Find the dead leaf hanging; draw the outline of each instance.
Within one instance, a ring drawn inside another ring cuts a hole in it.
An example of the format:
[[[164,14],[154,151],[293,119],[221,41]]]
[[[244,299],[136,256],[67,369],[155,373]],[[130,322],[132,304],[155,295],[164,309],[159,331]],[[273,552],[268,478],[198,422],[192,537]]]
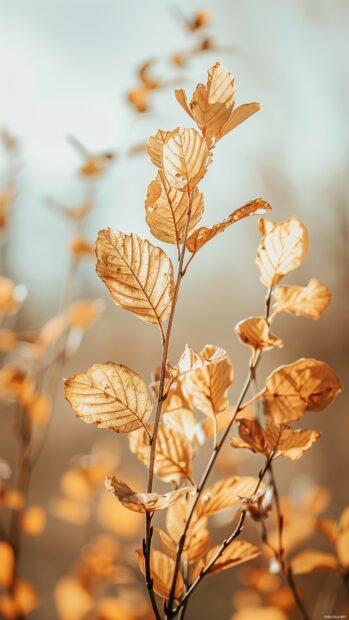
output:
[[[162,153],[161,166],[168,182],[170,186],[184,192],[192,191],[206,173],[207,168],[211,161],[211,155],[204,139],[197,131],[191,128],[179,128],[167,139],[162,148]]]
[[[152,405],[146,385],[141,377],[125,366],[108,362],[104,364],[95,364],[85,373],[80,373],[65,381],[65,396],[78,417],[82,418],[85,422],[95,424],[104,428],[109,428],[119,433],[129,432],[144,426],[152,411]]]
[[[153,586],[156,593],[164,599],[168,598],[171,588],[175,565],[175,563],[173,559],[161,552],[156,550],[151,550],[150,555],[151,576],[153,580]],[[175,592],[175,599],[179,601],[182,596],[184,591],[184,584],[182,575],[179,573],[177,578]],[[138,561],[141,572],[145,575],[145,564],[142,550],[138,549],[137,551]]]
[[[251,560],[261,555],[261,551],[257,547],[246,541],[242,540],[235,540],[228,545],[210,568],[207,573],[209,575],[215,574]],[[220,549],[219,545],[210,549],[210,550],[204,559],[200,561],[198,565],[195,567],[194,578],[199,575],[201,571],[216,555]]]
[[[259,317],[250,317],[238,323],[235,328],[235,332],[241,342],[249,346],[254,350],[267,350],[273,348],[274,346],[281,347],[283,346],[282,340],[270,333],[268,320],[261,316]]]
[[[174,287],[172,263],[164,251],[134,234],[128,235],[115,230],[107,229],[99,232],[96,245],[97,263],[96,271],[108,288],[112,298],[115,303],[135,314],[145,321],[160,324],[167,318],[170,312]]]
[[[200,505],[200,514],[207,516],[215,514],[225,509],[233,506],[239,504],[239,498],[252,496],[255,492],[256,487],[258,483],[258,479],[248,476],[235,476],[225,479],[219,480],[204,491],[201,498]]]
[[[114,476],[107,478],[105,483],[108,490],[114,493],[121,503],[130,510],[141,513],[150,512],[167,508],[173,504],[184,499],[188,493],[191,494],[195,492],[196,487],[192,486],[185,487],[164,494],[150,493],[138,493],[131,489],[129,486],[114,475]]]
[[[275,303],[273,307],[273,313],[278,314],[282,312],[286,312],[298,316],[302,316],[314,319],[318,319],[328,306],[330,302],[331,295],[327,288],[317,280],[313,278],[309,282],[305,287],[293,285],[286,285],[277,287],[274,293],[275,299]]]

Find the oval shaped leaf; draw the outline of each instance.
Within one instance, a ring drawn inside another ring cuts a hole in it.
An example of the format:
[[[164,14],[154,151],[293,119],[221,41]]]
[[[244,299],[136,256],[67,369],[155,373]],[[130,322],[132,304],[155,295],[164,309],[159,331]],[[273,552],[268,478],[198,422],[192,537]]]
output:
[[[162,168],[170,186],[182,191],[188,191],[193,189],[199,182],[205,174],[208,166],[211,160],[211,155],[207,147],[205,139],[195,130],[191,128],[179,128],[166,142],[163,146],[162,151]]]
[[[270,333],[268,320],[261,316],[259,317],[250,317],[238,323],[234,330],[240,341],[249,346],[254,350],[267,350],[272,348],[275,346],[280,347],[284,346],[282,340]]]
[[[65,381],[65,396],[78,417],[88,423],[92,423],[105,428],[109,428],[119,433],[132,431],[144,426],[152,411],[152,405],[146,385],[141,377],[125,366],[109,362],[104,364],[95,364],[85,373],[80,373]]]
[[[150,555],[151,576],[153,580],[153,586],[156,593],[161,597],[165,599],[169,597],[174,573],[175,563],[173,559],[161,552],[156,550],[151,550]],[[179,601],[182,596],[184,591],[184,582],[181,573],[179,573],[177,578],[175,592],[175,599]],[[145,575],[145,564],[142,550],[138,549],[136,551],[141,572]]]
[[[311,279],[307,286],[286,285],[277,287],[274,294],[275,298],[275,303],[272,311],[276,314],[283,312],[287,312],[296,316],[302,316],[314,319],[318,319],[328,306],[330,302],[331,296],[329,290],[316,279]]]

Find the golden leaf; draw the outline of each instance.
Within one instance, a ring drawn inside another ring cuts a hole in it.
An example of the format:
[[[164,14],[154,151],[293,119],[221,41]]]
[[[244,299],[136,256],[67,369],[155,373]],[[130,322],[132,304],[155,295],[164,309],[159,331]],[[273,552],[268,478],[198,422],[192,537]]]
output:
[[[335,545],[337,537],[337,525],[334,519],[321,519],[316,522],[316,526],[319,531],[328,539],[331,544]]]
[[[6,588],[11,585],[14,573],[15,561],[14,553],[12,548],[10,544],[4,541],[0,541],[0,586]]]
[[[38,506],[30,506],[24,513],[22,517],[21,524],[23,530],[28,534],[32,536],[39,536],[45,528],[46,522],[46,515],[45,511],[42,507]]]
[[[251,317],[238,323],[234,330],[240,341],[249,346],[254,350],[267,350],[272,348],[275,346],[282,347],[284,342],[270,333],[268,320],[261,316]]]
[[[195,562],[201,558],[206,553],[210,540],[209,533],[206,526],[208,520],[206,516],[201,516],[196,508],[187,531],[186,539],[183,552],[183,558],[191,563]],[[168,535],[164,532],[159,532],[162,540],[170,551],[176,551],[177,546],[182,535],[192,503],[192,499],[190,498],[175,504],[170,507],[166,514],[166,527]]]
[[[76,302],[69,308],[68,315],[68,322],[70,326],[76,329],[84,330],[91,326],[92,323],[97,319],[99,315],[103,312],[104,306],[103,300],[96,299],[98,300],[81,300]]]
[[[304,574],[313,572],[319,570],[336,570],[338,567],[338,563],[337,559],[334,555],[320,551],[314,550],[307,550],[301,552],[291,560],[290,564],[293,574]]]
[[[206,346],[200,354],[196,353],[189,345],[186,345],[184,351],[181,356],[175,369],[168,365],[168,370],[172,378],[176,378],[177,379],[193,371],[206,366],[210,366],[226,360],[227,354],[225,350],[219,347],[211,347],[212,351],[210,356],[206,350]]]
[[[76,414],[86,422],[95,424],[104,428],[109,428],[119,433],[129,432],[144,426],[152,411],[152,405],[146,385],[138,375],[125,366],[108,362],[104,364],[95,364],[85,373],[80,373],[65,381],[65,396]]]
[[[176,130],[168,131],[158,130],[155,136],[151,136],[148,140],[146,145],[146,149],[149,156],[153,164],[159,168],[162,168],[162,151],[164,144],[177,132],[177,128]]]
[[[245,476],[235,476],[228,478],[219,480],[205,490],[202,494],[199,504],[200,514],[207,516],[215,514],[225,509],[239,504],[239,498],[249,497],[254,494],[258,481],[256,478]],[[264,488],[262,484],[260,488]]]
[[[154,591],[163,598],[168,598],[171,588],[175,565],[174,560],[158,550],[151,550],[150,557],[151,576],[153,580]],[[179,573],[176,583],[175,594],[175,599],[178,600],[182,597],[184,589],[184,582],[181,574]],[[136,551],[141,572],[145,575],[145,566],[143,552],[139,549]]]
[[[306,411],[320,411],[327,407],[341,390],[341,386],[339,380],[331,369],[323,362],[312,359],[303,358],[291,364],[279,367],[267,378],[265,391],[263,395],[266,411],[275,423],[283,423],[302,418]]]
[[[246,541],[242,540],[234,540],[226,547],[207,573],[209,575],[217,573],[231,568],[242,563],[249,561],[261,555],[261,551],[257,547]],[[199,575],[201,571],[215,556],[220,549],[220,544],[211,549],[203,560],[201,560],[195,568],[193,578],[194,579]]]
[[[302,316],[314,319],[318,319],[328,306],[330,302],[331,295],[327,288],[317,280],[313,278],[309,282],[305,287],[293,285],[286,285],[277,287],[274,292],[275,298],[275,303],[272,311],[276,314],[283,312],[287,312],[298,316]]]
[[[260,244],[257,250],[256,262],[260,272],[260,278],[263,284],[268,287],[274,286],[281,278],[297,268],[303,261],[307,252],[308,246],[308,236],[306,228],[297,217],[294,216],[289,219],[279,224],[272,223],[275,227],[269,229],[262,237]],[[266,227],[262,225],[263,233]]]
[[[175,91],[176,97],[178,101],[185,111],[194,119],[201,130],[203,135],[208,139],[213,138],[217,141],[238,125],[256,112],[261,109],[260,103],[251,103],[242,105],[234,110],[234,103],[235,93],[234,80],[229,72],[217,62],[208,72],[208,78],[206,88],[202,83],[197,86],[190,103],[188,105],[185,93],[182,89]]]
[[[211,363],[195,370],[184,376],[182,387],[185,396],[191,399],[195,407],[201,411],[206,415],[216,415],[225,410],[228,406],[227,392],[233,381],[233,367],[231,362],[227,356],[216,363]],[[219,349],[212,345],[206,345],[200,353],[201,357],[208,361],[220,356]]]
[[[244,418],[238,419],[238,426],[240,438],[231,438],[231,444],[233,447],[244,448],[248,448],[255,452],[265,454],[269,454],[269,448],[263,428],[260,425],[257,421]]]
[[[204,245],[218,234],[222,232],[228,227],[246,217],[256,214],[261,214],[268,210],[271,210],[271,205],[260,198],[257,198],[237,209],[227,216],[225,220],[216,224],[209,228],[205,227],[200,227],[193,232],[187,240],[186,246],[189,251],[194,254]]]
[[[283,425],[281,429],[277,426],[270,422],[268,422],[265,431],[265,435],[270,451],[277,445],[277,449],[275,457],[284,456],[294,461],[302,457],[303,455],[312,445],[316,441],[321,437],[321,433],[313,430],[303,429],[295,430],[289,426]]]
[[[204,207],[204,201],[202,193],[196,187],[191,198],[191,206],[187,194],[177,189],[171,187],[163,173],[159,171],[156,177],[148,187],[147,198],[145,202],[146,216],[147,223],[153,235],[158,239],[165,242],[178,245],[183,242],[189,209],[191,207],[188,233],[194,228],[201,219]]]
[[[167,318],[170,313],[174,287],[172,263],[164,251],[134,234],[126,235],[118,231],[108,229],[99,231],[96,247],[97,261],[97,273],[109,289],[112,298],[115,303],[135,314],[145,321],[160,324]]]
[[[192,447],[189,441],[183,433],[166,426],[163,424],[159,424],[155,455],[154,473],[161,479],[167,482],[173,482],[177,485],[182,479],[186,479],[191,476],[192,470],[191,460],[192,458]],[[148,468],[150,456],[150,443],[149,434],[144,430],[141,429],[130,436],[129,441],[130,449]]]
[[[163,495],[155,493],[137,493],[131,489],[128,485],[119,479],[114,474],[114,476],[107,478],[105,483],[108,490],[114,493],[121,503],[127,508],[136,512],[150,512],[167,508],[173,504],[181,500],[186,497],[188,493],[191,494],[195,492],[196,487],[192,486],[185,487],[163,494]]]
[[[57,584],[54,591],[54,596],[57,609],[60,620],[82,620],[92,608],[94,604],[93,598],[82,585],[76,577],[67,576],[60,579]]]
[[[98,516],[102,526],[118,537],[116,538],[126,541],[132,541],[138,536],[144,525],[144,520],[142,514],[128,510],[119,502],[115,501],[115,499],[109,492],[105,492],[101,496],[98,506]]]
[[[183,552],[182,556],[184,560],[190,564],[195,563],[205,555],[210,543],[210,535],[207,529],[203,529],[192,536],[189,531],[186,537],[186,541],[183,548]],[[177,548],[177,544],[173,540],[167,533],[160,529],[158,531],[161,540],[168,551],[175,556]]]
[[[205,139],[195,130],[191,128],[177,128],[162,146],[162,155],[161,166],[168,182],[170,186],[179,190],[188,192],[194,189],[205,174],[211,161],[211,155],[207,147]]]
[[[230,620],[288,620],[286,614],[280,609],[276,607],[272,606],[264,606],[263,608],[259,607],[246,607],[237,611],[238,612],[234,613]]]

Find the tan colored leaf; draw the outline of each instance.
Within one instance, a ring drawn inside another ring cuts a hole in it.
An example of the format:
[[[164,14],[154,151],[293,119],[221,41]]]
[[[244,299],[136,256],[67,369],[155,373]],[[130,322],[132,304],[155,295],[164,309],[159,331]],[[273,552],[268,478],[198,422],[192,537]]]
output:
[[[207,147],[205,139],[194,129],[190,128],[178,128],[174,134],[167,139],[162,148],[162,168],[170,186],[179,190],[187,192],[194,189],[206,172],[211,160],[211,155]]]
[[[247,607],[240,609],[235,613],[233,615],[230,620],[288,620],[288,618],[284,611],[273,606],[264,606],[263,608],[259,607]]]
[[[210,568],[207,574],[210,575],[232,568],[237,565],[251,560],[261,555],[261,551],[257,547],[246,541],[242,540],[235,540],[228,545]],[[199,562],[195,569],[193,577],[194,579],[199,575],[201,571],[216,555],[220,548],[220,544],[210,550],[204,559]]]
[[[190,477],[192,470],[191,460],[192,458],[192,447],[189,441],[184,434],[160,423],[158,432],[155,455],[154,473],[161,479],[167,482],[173,482],[178,485],[181,480]],[[133,433],[130,437],[130,448],[147,467],[149,466],[150,452],[150,441],[148,433],[144,430],[140,429],[137,433]]]
[[[282,366],[275,370],[267,379],[265,391],[263,395],[265,406],[268,414],[275,423],[285,423],[302,418],[306,411],[320,411],[329,405],[334,398],[341,390],[340,382],[332,370],[323,362],[312,359],[303,358],[289,365]]]
[[[188,493],[191,494],[195,492],[196,487],[192,486],[188,487],[183,487],[174,491],[169,492],[162,495],[155,493],[137,493],[130,488],[127,484],[123,482],[114,475],[114,476],[107,478],[105,482],[107,489],[114,493],[121,503],[130,510],[143,513],[164,509],[181,500],[186,497]]]
[[[337,555],[341,565],[347,570],[349,567],[349,528],[343,532],[340,532],[337,539],[336,544]]]
[[[13,579],[15,564],[15,559],[13,550],[10,544],[4,541],[0,541],[0,587],[6,588],[11,585]]]
[[[184,395],[191,399],[195,407],[201,411],[206,415],[216,415],[225,410],[228,406],[227,392],[233,381],[233,367],[231,362],[227,356],[223,360],[213,364],[211,363],[191,372],[184,377],[182,384]],[[206,345],[199,355],[208,361],[219,355],[220,349],[212,345]]]
[[[164,251],[134,234],[127,235],[115,230],[108,229],[99,231],[96,247],[97,261],[96,271],[108,288],[112,298],[115,303],[135,314],[145,321],[160,324],[167,318],[170,313],[174,287],[172,263]]]
[[[135,373],[125,366],[108,362],[104,364],[95,364],[85,373],[80,373],[65,381],[65,396],[76,414],[86,422],[95,424],[104,428],[109,428],[119,433],[132,431],[144,426],[152,411],[152,405],[147,388],[143,380]]]
[[[237,209],[227,216],[225,220],[216,224],[209,228],[203,227],[196,229],[187,240],[186,246],[189,251],[194,254],[204,245],[218,234],[222,232],[228,227],[246,217],[256,214],[261,214],[268,210],[271,210],[271,205],[260,198],[257,198]]]
[[[273,447],[277,446],[275,458],[279,456],[284,456],[293,461],[297,460],[302,457],[307,450],[309,450],[313,443],[321,437],[321,433],[312,430],[304,429],[295,430],[289,426],[283,425],[282,429],[270,422],[269,421],[265,429],[265,436],[270,450],[274,449]]]
[[[156,550],[151,550],[150,559],[151,575],[155,592],[164,599],[168,598],[171,588],[175,565],[174,560],[161,552]],[[182,575],[179,572],[176,584],[175,593],[175,599],[179,601],[182,596],[184,591],[184,584]],[[138,557],[138,561],[141,572],[145,575],[145,568],[144,557],[142,552],[139,548],[136,552]]]
[[[239,504],[239,498],[250,497],[254,494],[258,481],[256,478],[245,476],[235,476],[225,479],[219,480],[205,490],[202,494],[200,504],[200,514],[207,516],[215,514],[225,509]],[[264,488],[262,484],[260,488]]]
[[[144,526],[144,513],[135,512],[125,508],[121,502],[115,501],[115,497],[107,491],[102,493],[98,505],[98,517],[102,526],[112,533],[117,540],[126,541],[128,544],[138,538]],[[128,480],[129,484],[133,482]]]
[[[200,515],[199,511],[196,509],[191,520],[186,537],[183,556],[188,562],[192,563],[198,560],[206,553],[210,538],[207,526],[208,517]],[[169,550],[175,550],[182,535],[192,503],[192,498],[176,503],[169,508],[166,514],[166,528],[169,536],[160,535]]]
[[[183,559],[190,564],[195,563],[204,556],[208,549],[210,542],[210,535],[207,529],[203,528],[192,536],[188,532],[183,550]],[[174,556],[176,555],[177,545],[173,540],[165,531],[159,529],[158,532],[161,540],[168,551]]]
[[[257,256],[256,260],[260,273],[260,278],[263,284],[268,287],[274,286],[281,278],[297,268],[303,261],[306,255],[308,247],[308,235],[307,230],[297,217],[294,216],[289,219],[276,225],[263,235],[259,246],[257,250]],[[262,231],[266,227],[262,227]]]
[[[165,242],[178,245],[182,243],[184,238],[189,210],[189,206],[191,206],[191,212],[188,230],[189,233],[197,224],[201,219],[204,207],[204,201],[202,193],[196,187],[193,191],[190,205],[187,193],[171,187],[168,182],[162,171],[159,171],[154,181],[152,181],[148,187],[147,198],[145,202],[146,216],[147,223],[153,235],[158,239]]]
[[[201,352],[200,354],[196,353],[189,345],[186,345],[184,351],[181,356],[176,367],[167,366],[172,377],[177,379],[200,368],[216,364],[227,359],[227,354],[224,349],[217,347],[212,347],[212,355],[209,356]]]
[[[284,346],[282,340],[270,333],[268,321],[264,317],[260,316],[258,317],[250,317],[238,323],[235,328],[235,332],[241,342],[249,346],[254,350],[267,350],[272,348],[275,346],[280,347]]]
[[[290,563],[293,574],[304,574],[313,572],[319,570],[336,570],[338,567],[338,563],[337,559],[334,555],[320,551],[314,550],[307,550],[300,553],[292,559]]]
[[[176,97],[178,101],[183,108],[196,122],[202,133],[208,140],[213,138],[217,141],[238,125],[260,109],[261,105],[257,103],[251,103],[243,105],[234,110],[235,98],[235,91],[234,80],[229,72],[217,62],[208,72],[208,76],[207,85],[199,84],[193,94],[192,101],[188,104],[185,93],[182,89],[175,91]]]
[[[332,545],[335,545],[337,537],[337,525],[334,519],[321,519],[316,522],[316,526],[319,531],[327,538]]]
[[[265,454],[269,453],[269,447],[263,429],[257,421],[244,418],[241,418],[238,422],[238,426],[240,438],[231,438],[231,444],[233,447],[244,448],[248,448],[255,452]]]
[[[177,128],[176,130],[168,131],[158,130],[155,136],[151,136],[148,140],[146,146],[147,152],[153,164],[159,168],[162,168],[162,151],[164,144],[177,132]]]
[[[302,316],[314,319],[318,319],[328,306],[330,302],[331,296],[329,290],[316,279],[311,279],[307,286],[286,285],[277,287],[274,292],[275,298],[275,303],[272,311],[276,314],[283,312],[287,312],[297,316]]]

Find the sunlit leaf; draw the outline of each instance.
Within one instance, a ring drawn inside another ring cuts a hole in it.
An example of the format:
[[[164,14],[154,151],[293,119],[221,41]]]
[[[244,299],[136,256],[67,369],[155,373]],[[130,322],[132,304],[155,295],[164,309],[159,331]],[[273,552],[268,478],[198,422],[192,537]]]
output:
[[[253,200],[229,214],[225,220],[216,224],[209,228],[205,227],[201,227],[195,230],[187,239],[186,246],[189,251],[194,254],[204,245],[218,234],[222,232],[228,227],[246,217],[256,214],[260,214],[271,209],[270,204],[259,198],[254,200]]]
[[[162,495],[155,493],[137,493],[131,489],[128,485],[119,479],[115,475],[106,479],[106,485],[107,489],[114,493],[121,503],[130,510],[141,513],[164,509],[181,500],[186,497],[188,493],[191,494],[195,492],[195,486],[183,487],[174,491],[169,492]]]
[[[37,536],[41,534],[45,527],[46,523],[46,512],[42,507],[38,506],[31,506],[27,508],[22,517],[21,524],[23,530],[28,534],[32,536]]]
[[[105,364],[95,364],[85,373],[80,373],[65,381],[65,396],[78,417],[82,418],[85,422],[95,424],[104,428],[109,428],[119,433],[132,431],[144,426],[152,411],[152,405],[147,388],[143,380],[135,373],[125,366],[109,362]]]
[[[261,551],[257,547],[246,541],[242,540],[233,540],[223,551],[208,571],[208,575],[213,574],[232,568],[237,565],[251,560],[261,555]],[[203,568],[214,558],[220,549],[220,544],[211,549],[203,560],[195,567],[194,578],[198,575]]]
[[[279,367],[267,378],[265,391],[263,397],[267,413],[275,423],[282,423],[299,419],[308,411],[320,411],[329,405],[334,398],[341,390],[340,382],[332,370],[323,362],[312,359],[301,359],[291,364]]]
[[[297,268],[303,261],[306,255],[308,247],[308,236],[306,228],[297,217],[294,216],[289,219],[279,224],[274,224],[273,228],[269,227],[269,231],[263,234],[260,244],[257,250],[257,256],[256,260],[260,273],[260,278],[263,284],[268,287],[274,286],[281,278]],[[265,226],[262,225],[262,231],[265,232]]]
[[[239,504],[239,498],[248,497],[252,496],[255,492],[256,487],[258,483],[258,479],[248,476],[232,476],[232,477],[219,480],[204,491],[201,496],[200,507],[200,514],[208,516],[215,514],[225,509]]]
[[[68,322],[70,326],[76,329],[84,330],[91,326],[94,322],[100,315],[103,312],[104,306],[103,300],[81,300],[76,302],[69,308],[68,315]]]
[[[13,549],[9,543],[4,541],[0,541],[0,586],[7,588],[12,583],[13,575],[14,575],[15,559]]]
[[[319,570],[336,570],[338,566],[337,558],[332,554],[314,550],[306,550],[293,557],[290,563],[291,568],[293,573],[299,575],[313,572]]]
[[[74,577],[67,576],[60,579],[55,587],[54,596],[56,605],[60,620],[83,620],[87,613],[92,609],[94,602],[91,596],[82,585],[78,579]]]
[[[273,348],[274,346],[281,347],[283,346],[282,340],[270,333],[268,321],[262,316],[250,317],[238,323],[235,328],[235,332],[241,342],[249,346],[254,350],[267,350]]]
[[[108,229],[99,231],[96,244],[97,264],[96,271],[108,288],[112,298],[115,303],[135,314],[145,321],[152,323],[162,323],[170,313],[174,287],[172,263],[164,251],[134,234],[127,235],[115,230]]]
[[[116,538],[126,541],[131,541],[135,539],[143,528],[144,523],[142,514],[129,510],[122,505],[121,502],[117,502],[111,493],[105,491],[101,496],[98,506],[98,515],[101,525],[118,537]]]
[[[168,182],[170,186],[179,190],[187,192],[192,191],[205,174],[210,163],[211,159],[211,155],[207,147],[205,139],[194,129],[190,128],[178,128],[166,141],[163,145],[162,150],[161,166]]]
[[[158,550],[151,550],[150,557],[151,576],[153,580],[154,591],[163,598],[168,598],[171,588],[175,565],[174,560]],[[182,575],[179,573],[176,583],[175,594],[175,599],[179,600],[182,596],[184,589],[184,584]],[[138,561],[141,572],[145,575],[145,568],[144,559],[142,551],[139,548],[137,551]]]
[[[195,510],[188,529],[184,546],[183,554],[183,558],[189,562],[192,563],[200,559],[206,552],[210,541],[210,537],[207,528],[208,517],[200,515],[199,511]],[[172,505],[166,513],[166,527],[168,534],[160,532],[160,537],[170,551],[176,551],[177,545],[182,535],[192,502],[192,497]]]

